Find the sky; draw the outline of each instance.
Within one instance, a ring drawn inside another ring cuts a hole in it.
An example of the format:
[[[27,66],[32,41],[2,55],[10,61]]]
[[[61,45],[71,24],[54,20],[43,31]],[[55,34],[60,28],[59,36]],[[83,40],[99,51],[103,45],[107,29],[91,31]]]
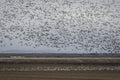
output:
[[[25,53],[75,53],[79,54],[88,53],[86,54],[93,53],[120,53],[120,0],[0,0],[0,53],[20,53],[18,52]]]

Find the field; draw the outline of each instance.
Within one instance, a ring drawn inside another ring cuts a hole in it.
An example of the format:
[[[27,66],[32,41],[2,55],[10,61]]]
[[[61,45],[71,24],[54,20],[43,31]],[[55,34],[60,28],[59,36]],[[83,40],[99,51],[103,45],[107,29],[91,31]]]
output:
[[[82,56],[74,55],[73,57],[71,56],[49,56],[43,55],[42,57],[38,56],[28,56],[14,55],[10,56],[6,55],[2,55],[0,59],[0,79],[3,80],[120,80],[120,75],[119,77],[120,71],[120,58],[117,56],[106,56],[108,57],[102,56],[89,56],[91,57],[86,56]]]

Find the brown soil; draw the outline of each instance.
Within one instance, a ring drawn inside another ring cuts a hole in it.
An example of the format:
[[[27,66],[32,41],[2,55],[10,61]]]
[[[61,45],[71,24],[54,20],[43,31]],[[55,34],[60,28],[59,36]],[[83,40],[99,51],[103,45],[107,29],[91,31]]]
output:
[[[103,71],[99,72],[95,71],[73,71],[69,72],[68,70],[68,72],[66,71],[67,72],[63,71],[62,72],[60,71],[61,72],[56,71],[50,72],[52,71],[33,71],[29,72],[0,72],[0,80],[120,80],[120,72],[111,72]]]

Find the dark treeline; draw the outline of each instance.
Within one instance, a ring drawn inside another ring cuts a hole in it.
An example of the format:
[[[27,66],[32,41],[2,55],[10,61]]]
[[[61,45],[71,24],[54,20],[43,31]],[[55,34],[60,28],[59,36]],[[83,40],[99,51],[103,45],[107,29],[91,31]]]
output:
[[[12,57],[10,58],[15,57],[120,57],[120,54],[108,53],[96,53],[82,54],[78,54],[72,53],[74,54],[70,53],[72,54],[68,53],[58,53],[60,54],[56,53],[0,53],[0,57]]]

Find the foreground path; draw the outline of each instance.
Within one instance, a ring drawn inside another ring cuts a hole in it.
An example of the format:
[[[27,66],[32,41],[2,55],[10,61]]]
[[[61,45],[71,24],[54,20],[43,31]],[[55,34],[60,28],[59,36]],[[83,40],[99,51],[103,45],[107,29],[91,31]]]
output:
[[[120,80],[120,72],[113,72],[103,71],[105,72],[90,71],[83,72],[81,71],[82,72],[78,71],[74,71],[68,72],[70,71],[66,72],[64,71],[60,72],[56,71],[50,72],[52,71],[48,71],[44,72],[46,71],[35,72],[31,71],[32,72],[0,72],[0,80]]]

